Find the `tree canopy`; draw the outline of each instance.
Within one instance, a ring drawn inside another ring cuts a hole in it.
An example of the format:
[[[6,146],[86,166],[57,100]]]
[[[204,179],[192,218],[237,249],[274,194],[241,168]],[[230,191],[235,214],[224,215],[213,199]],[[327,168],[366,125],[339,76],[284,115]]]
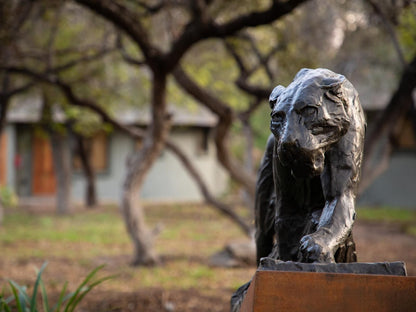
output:
[[[388,100],[373,95],[392,93],[396,86],[387,77],[395,78],[413,66],[411,60],[415,55],[414,16],[415,5],[408,1],[377,3],[371,0],[337,1],[276,0],[236,1],[204,0],[35,0],[13,0],[11,5],[0,4],[0,42],[2,46],[0,57],[1,92],[0,129],[4,123],[6,112],[12,96],[30,90],[46,92],[62,108],[75,131],[86,135],[102,127],[109,131],[115,128],[143,140],[142,149],[129,158],[127,174],[124,181],[121,206],[127,227],[135,246],[134,264],[154,264],[158,258],[152,247],[153,235],[145,224],[138,194],[148,172],[163,149],[167,148],[176,155],[194,179],[207,202],[235,220],[244,232],[250,235],[251,226],[228,205],[213,197],[200,175],[181,149],[168,139],[171,127],[170,105],[203,106],[219,118],[214,137],[219,162],[252,198],[255,190],[255,170],[252,147],[264,145],[268,132],[268,116],[266,105],[261,106],[267,99],[271,89],[277,84],[287,85],[301,67],[327,67],[344,74],[362,91],[366,102]],[[116,117],[119,107],[147,107],[151,114],[151,122],[145,130],[121,124]],[[235,148],[231,142],[243,142],[247,149]]]

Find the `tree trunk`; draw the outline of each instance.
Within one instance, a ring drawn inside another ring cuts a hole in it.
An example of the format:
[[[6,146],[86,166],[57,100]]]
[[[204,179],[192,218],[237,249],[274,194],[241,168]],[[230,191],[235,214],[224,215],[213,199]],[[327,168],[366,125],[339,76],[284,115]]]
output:
[[[219,116],[218,123],[215,130],[216,130],[214,139],[215,141],[217,153],[217,159],[221,164],[227,171],[233,179],[240,183],[244,186],[245,190],[250,197],[254,198],[255,194],[255,174],[242,170],[244,166],[239,165],[237,160],[233,158],[229,149],[229,143],[228,139],[231,126],[233,122],[233,118],[231,115],[227,116]]]
[[[217,159],[230,175],[235,180],[243,185],[249,195],[254,198],[255,194],[255,185],[256,183],[254,174],[246,172],[241,164],[239,164],[237,160],[233,158],[229,150],[228,137],[231,126],[235,116],[233,110],[218,98],[198,85],[179,65],[173,72],[174,77],[179,86],[208,109],[218,116],[218,121],[214,138],[217,151]]]
[[[390,138],[394,136],[394,131],[398,123],[409,114],[414,106],[413,93],[416,87],[416,55],[413,59],[406,67],[403,72],[398,86],[396,90],[393,94],[386,108],[380,114],[367,134],[364,149],[364,161],[362,169],[362,177],[359,190],[360,195],[375,179],[379,175],[387,168],[386,161],[389,161],[392,150],[392,146],[381,146],[384,155],[378,162],[373,160],[378,156],[378,148],[383,137],[388,137],[386,144],[391,145]]]
[[[188,158],[176,145],[171,142],[167,142],[167,146],[178,158],[182,163],[182,164],[194,180],[204,198],[207,203],[211,205],[239,226],[242,231],[249,237],[252,237],[253,232],[253,228],[248,224],[238,214],[234,212],[232,208],[216,199],[210,192],[207,186],[204,182],[201,176]]]
[[[154,234],[147,228],[144,218],[144,212],[140,200],[139,194],[144,180],[149,170],[164,147],[170,128],[170,122],[166,112],[166,74],[153,72],[152,93],[152,121],[147,131],[142,147],[139,152],[131,157],[127,163],[127,173],[123,184],[121,206],[128,233],[133,241],[134,247],[134,252],[133,265],[153,265],[159,263],[159,258],[153,248]]]
[[[42,96],[43,100],[42,107],[41,119],[40,123],[49,135],[51,146],[53,163],[56,181],[56,208],[58,214],[66,214],[70,212],[70,200],[71,178],[71,153],[66,134],[66,129],[60,129],[61,125],[54,123],[52,106],[53,100],[48,89],[45,86],[42,90]]]
[[[80,158],[83,171],[85,175],[86,181],[85,204],[88,208],[92,208],[97,205],[97,200],[95,182],[95,174],[86,148],[85,143],[81,135],[76,135],[77,147],[78,154]]]
[[[248,115],[246,118],[242,118],[241,121],[243,126],[243,130],[245,141],[244,167],[247,172],[255,175],[253,156],[254,143],[253,132],[250,123]],[[250,194],[250,193],[244,190],[243,197],[247,207],[254,207],[254,198]],[[254,209],[250,209],[251,216],[254,218]]]
[[[1,202],[1,199],[0,202],[0,228],[2,227],[3,223],[4,214],[4,210],[3,206]]]
[[[53,160],[56,180],[57,184],[56,203],[56,207],[58,214],[65,214],[69,213],[71,209],[70,205],[71,175],[70,149],[69,145],[67,141],[67,136],[54,131],[55,132],[50,132],[50,138],[52,149]]]
[[[9,81],[8,77],[6,72],[5,77],[3,77],[3,79],[2,84],[0,92],[0,139],[6,123],[6,119],[7,109],[10,102],[9,97],[5,96],[6,91],[7,93]],[[0,199],[0,227],[2,226],[3,222],[4,213],[4,209]]]

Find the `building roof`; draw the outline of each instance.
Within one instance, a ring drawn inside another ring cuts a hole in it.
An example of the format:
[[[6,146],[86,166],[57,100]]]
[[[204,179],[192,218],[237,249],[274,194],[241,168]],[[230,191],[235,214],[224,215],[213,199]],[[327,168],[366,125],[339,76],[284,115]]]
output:
[[[216,125],[218,118],[212,113],[204,107],[195,105],[197,107],[190,107],[188,108],[171,105],[168,110],[172,116],[173,124],[177,126],[189,126],[212,127]],[[129,108],[117,113],[115,117],[118,121],[124,124],[129,125],[137,124],[138,125],[145,125],[149,123],[150,119],[150,110],[143,108]]]
[[[41,117],[42,101],[40,95],[26,96],[18,96],[14,98],[7,112],[7,121],[10,123],[35,123],[40,121]],[[206,108],[195,104],[191,107],[180,107],[172,105],[169,106],[169,111],[172,115],[173,125],[178,126],[214,127],[217,122],[217,117]],[[125,107],[123,104],[120,110],[114,113],[114,118],[119,122],[126,125],[147,125],[150,121],[150,112],[148,108]],[[63,122],[65,119],[65,114],[58,104],[52,107],[53,118],[57,122]]]

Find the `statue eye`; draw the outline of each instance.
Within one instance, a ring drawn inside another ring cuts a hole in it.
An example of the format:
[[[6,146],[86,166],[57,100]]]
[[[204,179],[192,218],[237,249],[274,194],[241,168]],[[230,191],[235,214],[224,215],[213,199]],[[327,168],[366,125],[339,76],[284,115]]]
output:
[[[302,107],[300,114],[301,112],[302,117],[305,117],[303,118],[308,119],[315,118],[318,112],[318,109],[315,107],[311,106],[307,106],[303,108]]]
[[[282,111],[276,111],[278,112],[272,111],[271,116],[270,128],[272,132],[276,135],[278,135],[278,133],[281,129],[285,120],[285,113]]]
[[[271,121],[272,125],[274,124],[279,125],[283,123],[285,119],[285,113],[283,111],[279,111],[277,112],[272,112],[271,117]]]

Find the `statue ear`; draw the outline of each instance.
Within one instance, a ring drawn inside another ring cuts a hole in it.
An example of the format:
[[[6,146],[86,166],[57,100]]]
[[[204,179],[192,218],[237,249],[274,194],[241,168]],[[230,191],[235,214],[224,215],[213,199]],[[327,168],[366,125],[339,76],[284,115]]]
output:
[[[294,81],[302,77],[306,74],[312,70],[308,68],[301,68],[303,69],[299,70],[294,79]]]
[[[324,96],[331,101],[338,104],[342,109],[342,116],[339,117],[342,125],[343,125],[343,131],[346,132],[350,124],[350,106],[351,106],[349,97],[348,88],[348,80],[343,76],[339,74],[339,77],[333,78],[327,78],[322,81],[321,87],[324,91]]]
[[[269,104],[271,108],[272,109],[273,109],[277,101],[278,97],[282,94],[285,89],[283,86],[279,85],[274,88],[269,97]]]
[[[344,76],[340,75],[339,76],[339,77],[334,78],[330,78],[324,79],[321,83],[320,87],[325,91],[325,96],[329,99],[334,102],[340,102],[342,98],[342,88],[343,84],[346,80]]]

